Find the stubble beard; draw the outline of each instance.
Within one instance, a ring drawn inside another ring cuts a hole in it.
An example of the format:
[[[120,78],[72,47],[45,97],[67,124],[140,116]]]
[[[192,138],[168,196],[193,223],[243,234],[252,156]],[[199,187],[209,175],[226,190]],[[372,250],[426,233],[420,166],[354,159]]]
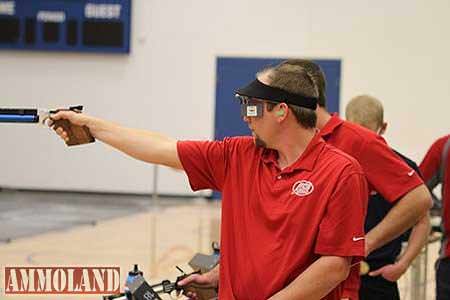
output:
[[[262,140],[259,136],[255,134],[254,137],[254,142],[257,147],[267,148],[267,146],[266,142]]]

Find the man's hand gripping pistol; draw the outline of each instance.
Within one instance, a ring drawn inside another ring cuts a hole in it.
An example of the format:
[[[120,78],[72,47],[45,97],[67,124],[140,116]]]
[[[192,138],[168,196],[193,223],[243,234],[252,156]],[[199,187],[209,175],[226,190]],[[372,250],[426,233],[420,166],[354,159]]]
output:
[[[82,112],[83,107],[82,105],[69,107],[68,109],[57,109],[53,110],[37,109],[9,108],[0,108],[0,123],[35,123],[53,127],[54,129],[61,127],[67,132],[68,136],[66,143],[69,146],[78,145],[95,142],[95,139],[86,126],[79,126],[72,124],[67,120],[62,119],[60,120],[52,120],[51,115],[61,111],[68,110],[80,113]]]

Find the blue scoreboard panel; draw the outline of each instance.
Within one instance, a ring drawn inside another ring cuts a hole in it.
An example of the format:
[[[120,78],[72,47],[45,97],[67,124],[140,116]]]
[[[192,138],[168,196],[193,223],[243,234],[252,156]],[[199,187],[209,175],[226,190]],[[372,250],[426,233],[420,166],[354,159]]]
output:
[[[67,51],[96,52],[129,53],[130,49],[131,0],[5,0],[0,0],[0,49],[46,50]]]

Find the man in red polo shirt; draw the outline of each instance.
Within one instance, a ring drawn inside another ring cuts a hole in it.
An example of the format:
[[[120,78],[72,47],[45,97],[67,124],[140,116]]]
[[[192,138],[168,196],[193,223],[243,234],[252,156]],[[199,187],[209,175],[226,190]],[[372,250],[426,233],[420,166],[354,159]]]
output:
[[[315,110],[318,92],[310,77],[301,67],[281,66],[264,71],[249,85],[237,91],[240,97],[243,117],[252,131],[253,137],[226,138],[222,141],[177,141],[154,133],[125,128],[106,121],[70,112],[59,112],[53,119],[67,119],[74,124],[87,126],[96,138],[138,159],[148,162],[162,164],[185,171],[194,190],[210,188],[221,191],[223,195],[222,207],[220,268],[203,275],[190,277],[184,284],[190,281],[203,282],[216,285],[220,282],[219,298],[224,300],[303,299],[339,299],[341,295],[340,283],[347,277],[351,264],[359,261],[364,254],[364,216],[366,207],[367,185],[361,168],[353,158],[325,143],[315,129],[316,117]],[[68,134],[61,128],[54,128],[64,140]]]
[[[430,231],[430,222],[429,217],[427,214],[409,231],[370,253],[365,260],[370,271],[360,277],[359,298],[366,300],[399,300],[400,296],[397,281],[407,270],[409,266],[427,243]],[[345,115],[347,120],[362,126],[380,135],[384,134],[388,125],[384,118],[384,110],[381,101],[369,95],[361,95],[351,99],[347,105],[345,111]],[[368,232],[378,224],[395,204],[384,199],[380,194],[374,192],[369,195],[369,200],[365,223],[365,231]],[[393,150],[397,155],[420,175],[421,172],[415,162],[395,150]],[[407,246],[402,252],[402,242],[408,241]]]
[[[448,241],[450,230],[450,135],[446,135],[435,141],[429,149],[420,165],[420,169],[426,182],[431,191],[439,184],[441,184],[442,214],[442,222],[441,226],[443,233],[440,255],[436,265],[436,292],[437,300],[450,300],[450,245]]]
[[[320,130],[321,135],[325,141],[352,156],[360,163],[368,181],[370,193],[376,192],[395,205],[380,223],[366,234],[366,255],[389,242],[416,224],[428,211],[431,206],[431,196],[423,182],[414,170],[401,161],[386,143],[382,137],[358,125],[342,120],[336,115],[330,115],[326,109],[326,83],[325,76],[319,66],[308,60],[298,59],[292,59],[284,62],[284,64],[295,65],[302,67],[309,73],[318,89],[319,95],[317,113],[317,126]],[[352,268],[350,276],[344,284],[344,294],[343,299],[359,299],[358,291],[359,287],[359,268]]]

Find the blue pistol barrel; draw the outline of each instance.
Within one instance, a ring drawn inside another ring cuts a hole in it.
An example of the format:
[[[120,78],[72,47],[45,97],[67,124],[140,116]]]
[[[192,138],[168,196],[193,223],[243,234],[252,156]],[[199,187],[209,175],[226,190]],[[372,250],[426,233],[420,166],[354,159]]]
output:
[[[39,121],[38,109],[14,109],[10,108],[4,109],[0,108],[0,123],[38,123]]]

